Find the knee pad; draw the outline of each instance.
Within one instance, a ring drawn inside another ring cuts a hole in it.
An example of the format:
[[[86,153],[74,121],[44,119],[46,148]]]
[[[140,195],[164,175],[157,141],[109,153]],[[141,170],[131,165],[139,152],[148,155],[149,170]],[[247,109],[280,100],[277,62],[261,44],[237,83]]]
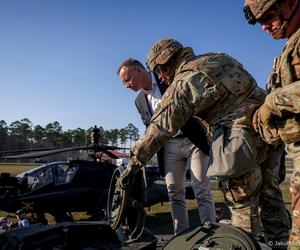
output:
[[[236,208],[240,208],[248,206],[255,200],[259,191],[261,187],[262,183],[261,169],[259,167],[255,167],[247,172],[247,173],[240,177],[224,180],[221,181],[221,187],[227,201],[231,207]]]

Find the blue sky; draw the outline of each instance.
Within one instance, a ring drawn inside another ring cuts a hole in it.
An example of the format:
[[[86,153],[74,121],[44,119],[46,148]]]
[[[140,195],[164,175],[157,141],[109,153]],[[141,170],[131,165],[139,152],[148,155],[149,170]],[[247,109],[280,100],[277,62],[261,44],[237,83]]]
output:
[[[225,1],[197,0],[130,0],[126,1],[115,0],[0,0],[0,60],[1,112],[0,120],[5,120],[8,124],[26,117],[30,119],[34,125],[45,125],[51,122],[59,121],[64,130],[80,128],[86,129],[95,125],[104,127],[104,129],[123,128],[129,123],[135,124],[141,133],[145,130],[134,105],[135,93],[123,87],[116,73],[121,62],[129,57],[135,58],[144,63],[150,48],[158,40],[164,37],[170,37],[176,39],[186,46],[191,46],[197,54],[212,52],[226,52],[240,61],[256,79],[260,86],[264,87],[271,68],[274,56],[280,52],[285,41],[275,41],[262,31],[259,26],[248,25],[244,18],[242,10],[244,1],[231,0]]]

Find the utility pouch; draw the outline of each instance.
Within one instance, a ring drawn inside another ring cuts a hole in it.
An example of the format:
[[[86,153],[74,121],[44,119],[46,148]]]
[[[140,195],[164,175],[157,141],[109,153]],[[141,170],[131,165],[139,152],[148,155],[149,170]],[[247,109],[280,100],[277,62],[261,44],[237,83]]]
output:
[[[250,131],[240,128],[229,128],[221,126],[216,128],[213,134],[211,154],[207,176],[216,176],[222,178],[233,178],[238,177],[243,175],[255,166],[255,163],[257,154],[254,139]]]

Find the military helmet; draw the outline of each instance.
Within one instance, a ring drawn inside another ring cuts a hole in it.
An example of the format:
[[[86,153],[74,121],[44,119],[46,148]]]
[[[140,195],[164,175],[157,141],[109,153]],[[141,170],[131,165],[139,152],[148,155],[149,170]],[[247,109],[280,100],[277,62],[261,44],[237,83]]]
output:
[[[274,4],[280,0],[245,0],[245,5],[243,10],[244,10],[245,17],[247,20],[249,24],[255,24],[259,18],[260,19],[270,8]]]
[[[183,45],[177,41],[173,39],[166,38],[160,40],[154,44],[154,45],[150,50],[147,57],[147,64],[150,70],[153,71],[156,66],[160,64],[161,65],[162,65],[166,64],[173,55],[181,49],[183,48]]]

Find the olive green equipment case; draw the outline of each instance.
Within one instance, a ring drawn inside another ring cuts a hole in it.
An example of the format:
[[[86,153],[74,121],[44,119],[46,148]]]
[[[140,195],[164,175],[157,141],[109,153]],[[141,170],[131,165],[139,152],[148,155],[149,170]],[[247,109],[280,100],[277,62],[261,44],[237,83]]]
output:
[[[248,233],[241,229],[227,224],[213,223],[215,224],[207,223],[203,225],[187,229],[178,235],[177,235],[170,240],[165,246],[162,250],[206,250],[210,249],[221,250],[260,250],[271,249],[260,245],[255,238]]]

